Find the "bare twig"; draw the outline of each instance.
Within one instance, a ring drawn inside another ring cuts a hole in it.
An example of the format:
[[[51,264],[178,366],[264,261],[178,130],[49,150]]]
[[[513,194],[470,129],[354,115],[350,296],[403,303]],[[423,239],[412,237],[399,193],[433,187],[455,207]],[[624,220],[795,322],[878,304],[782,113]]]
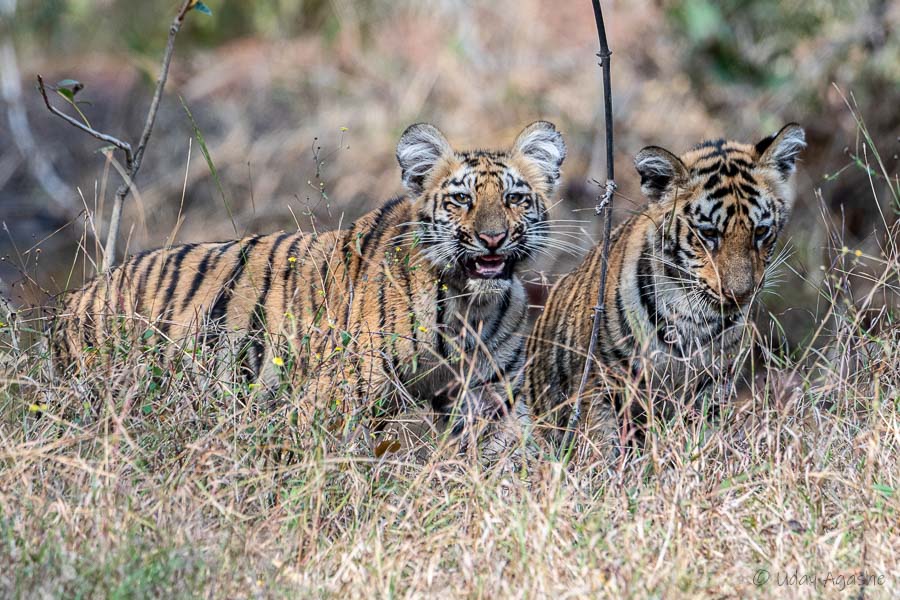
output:
[[[110,135],[98,131],[59,110],[50,103],[42,76],[37,74],[38,87],[46,106],[50,112],[58,116],[67,122],[98,139],[116,147],[124,152],[126,159],[126,166],[130,168],[132,162],[132,149],[130,144]]]
[[[599,38],[600,51],[597,55],[601,60],[604,98],[606,145],[606,176],[605,191],[596,208],[597,213],[605,212],[604,219],[603,247],[601,257],[601,272],[598,288],[597,301],[593,309],[593,319],[588,349],[579,386],[569,418],[561,450],[564,456],[569,454],[572,448],[572,441],[582,413],[582,398],[594,359],[600,321],[605,311],[605,294],[611,229],[612,201],[616,186],[614,179],[612,105],[611,88],[611,53],[608,43],[599,0],[592,0],[593,9]]]
[[[116,191],[106,240],[103,252],[103,270],[107,270],[116,263],[116,249],[124,200],[132,188],[134,180],[140,168],[145,150],[153,129],[162,95],[167,79],[176,37],[187,13],[197,5],[197,0],[184,0],[169,29],[168,39],[154,93],[148,111],[142,133],[134,150],[130,144],[115,137],[98,131],[55,108],[50,104],[42,78],[38,75],[38,85],[47,108],[54,114],[74,126],[122,151],[125,157],[125,172],[123,176],[123,182]]]

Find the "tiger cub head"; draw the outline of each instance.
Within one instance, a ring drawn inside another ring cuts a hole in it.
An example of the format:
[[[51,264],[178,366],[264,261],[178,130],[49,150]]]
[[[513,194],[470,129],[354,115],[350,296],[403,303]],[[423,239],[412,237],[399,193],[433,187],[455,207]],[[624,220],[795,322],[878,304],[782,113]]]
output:
[[[566,155],[566,147],[562,137],[553,124],[542,120],[525,127],[509,149],[498,151],[455,151],[437,128],[429,124],[413,124],[403,133],[397,148],[397,158],[402,170],[403,182],[414,204],[420,228],[417,239],[428,261],[442,272],[442,277],[471,292],[493,292],[505,289],[524,260],[541,250],[547,241],[547,206],[559,183],[561,165]]]
[[[761,284],[778,238],[789,217],[794,199],[793,187],[790,182],[798,155],[806,146],[804,131],[798,124],[792,123],[754,145],[722,140],[703,142],[680,157],[662,148],[653,146],[642,149],[636,156],[635,165],[641,177],[641,191],[655,204],[662,237],[662,262],[667,277],[685,284],[683,288],[694,292],[698,307],[705,307],[717,312],[734,312],[746,307]]]

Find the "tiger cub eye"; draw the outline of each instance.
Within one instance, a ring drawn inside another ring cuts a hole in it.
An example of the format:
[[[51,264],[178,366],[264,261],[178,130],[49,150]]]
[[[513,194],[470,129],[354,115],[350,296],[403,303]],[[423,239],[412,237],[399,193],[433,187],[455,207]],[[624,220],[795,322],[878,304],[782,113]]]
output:
[[[720,234],[718,228],[712,225],[705,224],[697,227],[697,230],[701,237],[705,239],[710,241],[714,241],[718,238]]]
[[[453,200],[457,203],[461,205],[466,206],[471,203],[471,196],[468,194],[460,192],[452,195]]]

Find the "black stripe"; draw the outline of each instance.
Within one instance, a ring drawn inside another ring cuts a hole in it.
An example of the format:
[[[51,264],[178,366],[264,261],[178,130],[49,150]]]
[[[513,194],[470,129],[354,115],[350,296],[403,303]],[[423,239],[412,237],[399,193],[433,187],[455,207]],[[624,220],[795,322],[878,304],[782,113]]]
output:
[[[524,347],[524,343],[516,346],[511,357],[502,366],[498,365],[499,368],[493,370],[491,377],[484,383],[487,384],[497,383],[510,372],[510,368],[516,369],[515,368],[521,357]]]
[[[263,334],[267,322],[265,310],[265,305],[270,288],[274,267],[275,255],[280,246],[291,234],[284,233],[279,236],[273,244],[268,257],[262,288],[254,305],[247,328],[247,334],[242,343],[238,359],[242,371],[248,379],[257,379],[262,371],[262,363],[265,353],[265,349],[263,341]]]
[[[214,254],[214,248],[207,249],[207,251],[197,269],[190,286],[181,303],[181,310],[184,311],[198,290],[208,271],[211,260]]]
[[[445,337],[444,328],[444,315],[447,308],[442,304],[446,301],[443,288],[443,284],[439,281],[437,285],[438,286],[436,298],[436,312],[435,343],[439,356],[442,361],[446,361],[450,358]]]
[[[718,185],[721,180],[720,175],[715,171],[704,184],[704,190],[710,190],[714,188]]]
[[[315,308],[313,312],[313,324],[318,325],[324,307],[325,307],[329,289],[328,280],[330,273],[330,256],[323,254],[323,258],[318,270],[319,274],[319,280],[321,283],[321,299],[316,307],[315,292],[315,286],[312,287],[313,293],[310,297],[310,305]],[[324,349],[324,344],[322,348]]]
[[[288,296],[293,294],[293,290],[288,285],[292,272],[300,268],[301,263],[299,259],[292,263],[289,259],[292,257],[297,258],[295,255],[300,244],[305,238],[304,234],[294,233],[295,238],[288,249],[286,261],[282,276],[284,281],[283,288],[283,300],[282,304],[286,309],[288,306]]]
[[[283,233],[276,239],[268,256],[266,270],[264,277],[262,288],[256,303],[257,306],[264,305],[266,301],[271,285],[274,268],[274,262],[276,258],[276,254],[281,245],[291,234]]]
[[[393,260],[397,260],[401,262],[398,266],[404,285],[407,301],[409,321],[413,348],[413,353],[417,352],[418,344],[419,340],[416,325],[416,318],[414,300],[414,295],[411,277],[409,272],[408,255],[403,258],[393,256]],[[404,234],[408,232],[411,226],[406,223],[398,235]],[[396,313],[398,307],[394,307]]]
[[[732,192],[731,186],[726,185],[713,191],[708,194],[708,198],[712,199],[716,199],[724,197],[728,195]]]
[[[727,177],[734,177],[740,174],[746,177],[749,176],[749,171],[740,164],[734,161],[729,161],[726,165],[724,171]]]
[[[366,251],[373,240],[379,241],[387,225],[389,216],[393,211],[396,206],[404,201],[404,197],[397,197],[389,201],[379,208],[374,218],[373,226],[364,236],[361,243],[359,252],[362,257],[366,257]]]
[[[133,256],[132,256],[127,265],[123,266],[124,271],[125,281],[130,282],[132,281],[134,274],[140,264],[153,250],[145,250]]]
[[[97,344],[96,330],[97,324],[97,319],[93,309],[93,305],[100,279],[102,275],[95,278],[91,284],[84,290],[84,296],[88,301],[85,303],[84,322],[82,330],[82,335],[85,345],[89,347],[95,347]]]
[[[136,302],[137,306],[134,310],[138,311],[142,310],[142,300],[145,293],[147,284],[149,280],[149,277],[159,260],[162,250],[158,250],[151,256],[150,263],[147,268],[141,276],[140,280],[136,288],[136,295],[137,297]]]
[[[617,286],[615,293],[615,306],[622,335],[621,337],[622,341],[626,341],[631,340],[633,346],[633,332],[625,314],[621,292],[621,286]],[[621,363],[627,361],[628,355],[620,347],[616,339],[613,338],[609,329],[611,311],[608,311],[606,320],[609,343],[610,348],[616,361]]]
[[[519,332],[521,326],[527,317],[527,308],[524,308],[516,321],[515,325],[506,329],[493,346],[495,348],[501,348],[504,343],[513,335]]]
[[[392,371],[396,371],[397,365],[394,349],[386,350],[385,343],[391,336],[387,333],[385,290],[388,284],[387,278],[384,278],[378,288],[378,295],[377,299],[378,303],[379,319],[379,329],[381,340],[379,346],[379,350],[383,353],[387,354]]]
[[[172,268],[172,274],[165,292],[162,304],[162,311],[160,321],[160,331],[161,337],[165,337],[168,333],[171,327],[170,318],[173,312],[173,305],[172,300],[177,286],[180,280],[180,269],[186,255],[198,245],[196,244],[185,244],[179,249],[174,258],[174,261],[167,261],[165,269],[168,272],[170,264]]]
[[[284,240],[288,238],[291,234],[281,234],[273,244],[267,260],[267,264],[262,286],[261,290],[256,300],[248,327],[248,337],[255,338],[264,329],[266,324],[265,305],[270,288],[276,255],[278,249]]]
[[[231,271],[209,312],[208,320],[213,329],[210,333],[209,340],[214,343],[218,340],[219,336],[218,328],[225,319],[226,313],[235,288],[249,259],[249,255],[260,240],[258,236],[250,239],[247,244],[239,248],[236,262]]]
[[[509,308],[511,300],[511,290],[509,287],[505,289],[498,307],[494,312],[495,316],[488,327],[482,330],[482,340],[486,341],[495,335]]]
[[[701,168],[695,170],[696,175],[702,176],[705,175],[709,175],[718,171],[719,171],[722,166],[721,162],[717,161],[712,164],[705,167]]]
[[[654,297],[654,292],[653,281],[654,275],[650,261],[650,252],[652,252],[649,242],[646,238],[638,261],[637,270],[637,280],[638,292],[641,303],[652,325],[656,330],[658,340],[664,345],[668,345],[665,340],[665,320],[659,312]]]
[[[551,385],[551,389],[559,389],[562,395],[568,396],[572,385],[568,373],[567,367],[569,360],[569,349],[565,346],[574,346],[572,338],[568,337],[563,344],[560,339],[553,346],[555,353],[555,366],[556,368],[554,373],[557,385]],[[560,424],[563,415],[559,414]],[[564,411],[557,411],[560,413]]]

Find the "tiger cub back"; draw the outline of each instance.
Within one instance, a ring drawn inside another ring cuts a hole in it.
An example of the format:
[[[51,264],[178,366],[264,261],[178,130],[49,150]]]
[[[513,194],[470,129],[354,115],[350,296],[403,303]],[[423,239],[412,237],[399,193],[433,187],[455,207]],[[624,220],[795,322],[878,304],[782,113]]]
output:
[[[382,413],[395,414],[405,400],[430,404],[440,411],[490,416],[503,411],[518,387],[524,354],[525,292],[517,274],[528,256],[545,245],[547,205],[558,184],[566,147],[553,124],[538,121],[523,130],[510,149],[499,151],[455,151],[435,126],[415,124],[402,134],[396,153],[408,195],[390,200],[343,230],[320,233],[279,233],[217,243],[187,244],[143,252],[95,279],[69,297],[60,320],[60,346],[65,360],[89,369],[123,340],[164,347],[170,359],[227,341],[237,347],[237,360],[248,375],[269,387],[286,378],[302,381],[305,395],[300,412],[308,422],[316,409],[334,400],[345,413],[375,407]]]
[[[583,399],[576,397],[592,330],[593,311],[601,267],[601,245],[594,247],[580,266],[556,282],[528,343],[528,367],[523,395],[544,439],[559,443],[576,406],[591,414],[585,427],[595,429],[590,435],[613,446],[619,438],[621,420],[629,418],[631,408],[623,407],[624,389],[670,398],[682,394],[694,398],[731,369],[751,303],[764,280],[776,242],[789,217],[794,197],[790,181],[798,154],[805,146],[804,132],[797,124],[791,124],[755,145],[720,140],[704,142],[680,157],[658,147],[643,148],[634,161],[649,205],[616,228],[611,238],[606,289],[598,336],[596,357],[599,363],[593,365]]]

